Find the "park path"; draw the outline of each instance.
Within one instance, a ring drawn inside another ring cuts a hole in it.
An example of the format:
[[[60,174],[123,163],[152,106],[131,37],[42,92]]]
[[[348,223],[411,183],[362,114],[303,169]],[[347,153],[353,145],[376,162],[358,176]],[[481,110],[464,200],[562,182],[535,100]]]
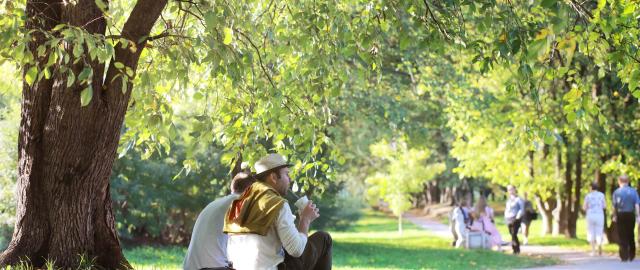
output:
[[[591,257],[587,252],[573,250],[551,246],[546,246],[528,245],[526,246],[521,246],[521,253],[530,256],[542,256],[553,257],[558,259],[564,264],[534,268],[527,268],[531,270],[580,269],[581,270],[603,270],[607,269],[624,270],[630,269],[640,270],[640,259],[630,263],[623,263],[616,257],[609,255],[605,255],[598,257]],[[452,238],[450,230],[448,226],[432,219],[427,217],[417,215],[411,212],[403,214],[404,218],[437,236],[449,239]]]

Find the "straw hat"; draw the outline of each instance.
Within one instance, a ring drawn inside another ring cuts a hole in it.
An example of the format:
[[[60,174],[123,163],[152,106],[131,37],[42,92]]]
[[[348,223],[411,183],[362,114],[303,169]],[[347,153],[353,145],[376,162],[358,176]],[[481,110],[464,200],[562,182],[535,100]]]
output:
[[[286,159],[281,155],[273,153],[275,154],[269,154],[263,157],[254,164],[254,168],[256,176],[261,176],[267,173],[284,167],[289,167],[293,165],[287,163]]]

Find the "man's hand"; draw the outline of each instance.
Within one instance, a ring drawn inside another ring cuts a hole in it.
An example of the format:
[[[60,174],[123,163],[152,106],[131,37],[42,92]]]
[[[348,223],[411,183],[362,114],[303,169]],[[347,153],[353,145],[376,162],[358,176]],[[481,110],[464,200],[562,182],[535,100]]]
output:
[[[309,202],[306,207],[301,210],[300,214],[300,218],[298,226],[298,231],[305,234],[308,234],[309,225],[316,219],[320,216],[319,214],[319,210],[316,206],[312,201],[309,201]]]
[[[310,224],[312,222],[319,217],[319,210],[316,206],[312,201],[309,201],[309,202],[305,208],[301,211],[300,216],[301,220],[308,220]]]

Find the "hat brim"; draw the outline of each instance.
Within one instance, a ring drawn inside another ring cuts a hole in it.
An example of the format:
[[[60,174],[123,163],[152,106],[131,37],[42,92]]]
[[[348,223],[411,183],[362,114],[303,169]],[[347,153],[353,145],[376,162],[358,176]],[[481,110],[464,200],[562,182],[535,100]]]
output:
[[[294,165],[290,164],[285,164],[283,165],[277,166],[268,170],[262,172],[254,175],[255,178],[259,178],[277,170],[282,169],[280,168],[291,167]]]

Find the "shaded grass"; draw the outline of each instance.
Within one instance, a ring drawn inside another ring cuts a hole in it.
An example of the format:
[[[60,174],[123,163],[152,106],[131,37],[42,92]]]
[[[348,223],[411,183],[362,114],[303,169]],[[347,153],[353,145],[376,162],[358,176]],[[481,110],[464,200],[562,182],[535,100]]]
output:
[[[497,252],[482,250],[462,250],[452,249],[448,240],[431,235],[408,222],[403,223],[404,233],[400,236],[397,231],[397,220],[377,212],[365,211],[363,217],[353,226],[345,231],[331,233],[334,239],[333,260],[334,269],[338,270],[387,269],[501,269],[517,267],[519,268],[553,264],[557,261],[547,258],[537,258],[522,256],[514,256]],[[154,247],[146,246],[125,250],[126,256],[136,269],[181,269],[182,261],[187,248],[179,247]]]

